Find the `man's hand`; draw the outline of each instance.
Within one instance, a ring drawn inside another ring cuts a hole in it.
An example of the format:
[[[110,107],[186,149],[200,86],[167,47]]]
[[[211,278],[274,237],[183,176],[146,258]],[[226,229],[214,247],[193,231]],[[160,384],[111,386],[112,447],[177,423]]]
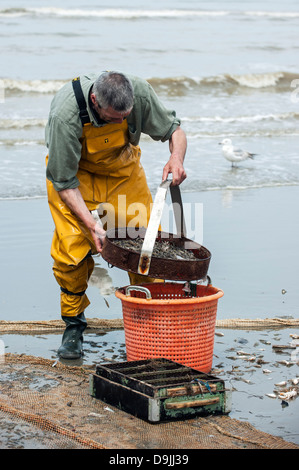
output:
[[[93,229],[90,229],[97,251],[98,252],[100,253],[102,250],[103,243],[106,235],[106,233],[102,226],[97,222],[96,222]]]
[[[169,161],[165,165],[163,170],[162,181],[166,180],[170,172],[172,175],[172,184],[177,185],[181,184],[187,177],[183,164],[185,156],[187,146],[187,142],[185,134],[181,127],[178,127],[173,133],[169,142],[169,146],[171,154]]]
[[[100,225],[93,217],[86,205],[79,189],[75,188],[76,189],[66,189],[59,192],[59,194],[62,200],[69,208],[81,221],[87,228],[90,232],[94,242],[97,252],[101,253],[103,243],[106,233],[104,229]]]
[[[172,184],[174,185],[178,185],[182,183],[186,178],[187,176],[182,163],[181,160],[171,155],[170,159],[164,167],[163,172],[162,181],[165,181],[170,173],[172,174]]]

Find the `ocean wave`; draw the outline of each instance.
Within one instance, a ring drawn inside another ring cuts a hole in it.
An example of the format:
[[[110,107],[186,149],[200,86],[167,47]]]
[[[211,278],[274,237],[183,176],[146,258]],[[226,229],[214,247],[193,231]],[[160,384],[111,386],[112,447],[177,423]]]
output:
[[[122,19],[127,20],[139,18],[186,18],[184,17],[193,18],[218,17],[226,16],[258,18],[275,19],[294,19],[299,18],[299,12],[289,11],[242,11],[220,10],[178,9],[126,9],[122,8],[96,9],[68,9],[53,7],[39,7],[35,8],[8,8],[0,10],[0,16],[5,17],[38,16],[69,18],[101,18]]]
[[[205,185],[200,181],[196,181],[190,182],[188,182],[188,187],[181,187],[182,192],[186,192],[186,193],[199,191],[239,191],[244,190],[269,188],[284,187],[288,187],[299,186],[299,181],[281,182],[273,182],[252,184],[230,185],[223,184],[223,186],[210,186],[209,184]]]
[[[244,12],[244,15],[254,17],[258,17],[276,19],[278,19],[299,18],[299,12],[289,11],[278,11],[280,12],[272,11],[248,11]]]
[[[239,75],[225,74],[203,77],[188,77],[184,76],[176,77],[154,77],[148,78],[149,82],[157,92],[166,93],[170,95],[180,96],[196,92],[209,92],[226,91],[230,93],[236,91],[240,92],[244,89],[253,91],[258,90],[268,90],[293,92],[294,88],[291,87],[291,83],[299,78],[299,74],[288,72],[271,72],[263,74],[245,74]],[[59,80],[41,80],[37,79],[31,80],[19,80],[8,78],[2,78],[0,81],[0,91],[4,89],[4,94],[27,93],[54,94],[71,79]]]
[[[67,9],[51,7],[41,7],[39,8],[11,8],[0,10],[0,16],[14,17],[25,16],[44,16],[55,17],[90,18],[100,18],[123,19],[150,18],[164,18],[193,17],[205,17],[209,16],[214,17],[229,15],[230,11],[217,11],[195,10],[180,10],[176,9],[170,10],[160,9],[162,10],[130,9],[124,9],[120,8],[110,9],[90,9]]]
[[[0,88],[6,92],[12,93],[27,92],[33,93],[48,94],[55,93],[69,80],[41,80],[37,79],[31,80],[19,80],[7,78],[2,78],[0,81]]]
[[[7,139],[3,139],[5,140],[0,140],[0,145],[9,147],[14,146],[45,146],[45,141],[43,140],[33,140]]]
[[[3,129],[22,129],[32,127],[45,127],[47,121],[48,120],[44,119],[24,118],[26,119],[0,119],[0,128]]]
[[[211,122],[218,123],[216,122],[225,123],[252,123],[262,121],[280,121],[292,119],[299,119],[299,113],[293,112],[288,113],[272,114],[273,113],[267,114],[260,114],[248,116],[233,116],[229,117],[216,115],[217,116],[211,116],[189,117],[181,117],[182,122]]]
[[[18,195],[14,196],[6,195],[8,196],[3,195],[1,196],[0,194],[0,201],[4,201],[23,200],[30,200],[41,199],[45,199],[47,196],[44,194],[32,195],[28,194],[30,195]]]
[[[297,74],[289,72],[268,72],[270,73],[243,74],[239,75],[231,74],[224,74],[207,77],[201,77],[195,78],[185,77],[151,78],[148,80],[155,89],[172,94],[183,94],[192,91],[205,91],[208,89],[215,91],[219,90],[224,91],[233,92],[234,90],[239,91],[243,89],[261,90],[265,89],[274,88],[280,91],[292,91],[291,84],[293,80],[298,79],[299,73]]]
[[[213,132],[208,131],[198,132],[190,132],[185,130],[189,141],[193,140],[211,138],[218,138],[216,139],[225,138],[242,138],[261,137],[265,138],[282,137],[299,137],[299,129],[255,129],[251,131],[242,131],[244,130],[233,132],[230,130],[217,131]]]

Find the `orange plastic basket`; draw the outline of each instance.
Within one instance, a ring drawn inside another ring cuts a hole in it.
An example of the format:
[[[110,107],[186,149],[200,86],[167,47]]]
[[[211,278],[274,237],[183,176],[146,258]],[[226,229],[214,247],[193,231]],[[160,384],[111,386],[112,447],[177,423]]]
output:
[[[143,284],[139,286],[129,286],[116,290],[116,296],[121,299],[122,303],[127,359],[128,361],[132,361],[155,358],[166,358],[206,373],[210,372],[212,367],[216,319],[218,299],[223,296],[223,291],[210,285],[206,286],[200,285],[195,286],[196,292],[190,297],[184,289],[184,284],[166,282],[162,283]]]

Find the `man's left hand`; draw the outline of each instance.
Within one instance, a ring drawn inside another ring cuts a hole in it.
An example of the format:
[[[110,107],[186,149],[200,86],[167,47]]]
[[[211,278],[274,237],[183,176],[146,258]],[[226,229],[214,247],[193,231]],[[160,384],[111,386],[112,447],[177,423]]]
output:
[[[181,184],[187,177],[183,164],[185,156],[187,145],[187,141],[186,136],[184,132],[181,128],[182,127],[178,127],[173,133],[169,142],[169,146],[171,154],[169,160],[166,164],[163,169],[162,181],[165,181],[170,173],[172,174],[172,184],[177,185]]]

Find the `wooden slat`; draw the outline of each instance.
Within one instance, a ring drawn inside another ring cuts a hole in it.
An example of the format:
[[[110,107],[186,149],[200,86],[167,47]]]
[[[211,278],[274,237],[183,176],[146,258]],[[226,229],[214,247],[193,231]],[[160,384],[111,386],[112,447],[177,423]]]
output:
[[[215,398],[206,399],[202,399],[186,401],[182,401],[165,403],[164,405],[166,409],[173,410],[186,408],[190,408],[203,406],[215,404],[219,402],[219,397],[213,397]]]

